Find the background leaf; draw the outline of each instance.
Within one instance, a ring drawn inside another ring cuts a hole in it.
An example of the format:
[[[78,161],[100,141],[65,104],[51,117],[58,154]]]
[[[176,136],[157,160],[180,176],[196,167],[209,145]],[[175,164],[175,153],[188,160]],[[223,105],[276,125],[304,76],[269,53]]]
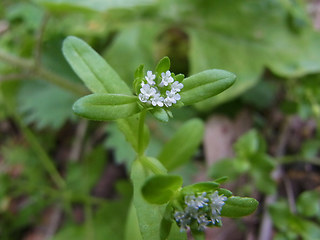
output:
[[[160,153],[158,157],[159,161],[169,170],[172,170],[183,164],[187,162],[195,152],[199,146],[202,140],[204,128],[202,121],[198,119],[190,120],[180,127],[173,137],[164,145],[163,149]]]
[[[31,82],[25,82],[22,86],[19,92],[18,99],[19,104],[18,109],[23,115],[23,120],[28,124],[32,123],[36,125],[38,129],[42,129],[48,127],[53,129],[57,129],[61,128],[66,121],[75,119],[74,114],[70,110],[73,104],[76,99],[76,96],[70,93],[55,86],[41,82],[35,81]]]

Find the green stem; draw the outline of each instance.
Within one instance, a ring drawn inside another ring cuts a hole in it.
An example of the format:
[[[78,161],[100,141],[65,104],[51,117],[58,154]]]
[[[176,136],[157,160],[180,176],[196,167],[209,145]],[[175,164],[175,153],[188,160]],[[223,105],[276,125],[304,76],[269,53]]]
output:
[[[36,154],[37,154],[39,160],[40,160],[44,167],[47,171],[56,185],[57,185],[59,189],[64,189],[65,187],[65,183],[63,179],[57,170],[55,166],[50,158],[40,144],[34,135],[27,127],[23,126],[23,125],[19,119],[18,121],[17,121],[24,135]]]
[[[82,85],[75,83],[71,82],[68,80],[54,73],[39,65],[35,65],[33,61],[31,60],[18,57],[12,55],[0,50],[0,60],[7,63],[15,66],[19,68],[23,69],[27,71],[29,75],[33,75],[38,77],[48,82],[58,86],[71,92],[77,95],[81,96],[85,95],[89,93],[87,89],[85,89]]]
[[[92,212],[91,205],[89,204],[85,204],[84,209],[85,207],[86,224],[86,239],[95,239],[95,235],[94,228]]]
[[[144,134],[144,123],[146,114],[146,110],[142,110],[140,114],[139,124],[138,131],[139,131],[138,134],[138,155],[139,157],[143,156],[144,146],[143,142]]]

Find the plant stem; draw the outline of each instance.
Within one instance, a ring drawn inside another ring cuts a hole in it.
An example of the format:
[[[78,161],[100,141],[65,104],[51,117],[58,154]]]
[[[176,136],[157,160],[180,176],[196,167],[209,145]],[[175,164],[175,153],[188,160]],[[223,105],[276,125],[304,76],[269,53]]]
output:
[[[34,135],[27,127],[23,126],[23,125],[20,120],[18,120],[18,124],[19,124],[24,136],[25,136],[27,140],[37,155],[39,160],[41,161],[44,167],[47,171],[56,185],[57,185],[59,189],[64,189],[65,187],[65,183],[63,179],[57,170],[55,166],[50,158],[40,144]]]
[[[33,65],[39,66],[41,65],[42,47],[43,38],[46,27],[49,20],[50,16],[48,12],[45,12],[43,17],[39,28],[36,34],[36,43],[34,49],[34,58],[35,64]]]
[[[88,202],[84,207],[86,219],[86,239],[95,239],[95,234],[93,224],[93,219],[91,206]]]
[[[13,55],[0,50],[0,60],[9,64],[13,65],[26,71],[27,71],[28,75],[33,75],[42,79],[52,84],[56,85],[73,93],[77,95],[81,96],[85,95],[89,93],[88,90],[81,85],[70,81],[50,71],[45,68],[38,65],[35,65],[33,61],[28,59],[20,58],[22,57],[17,57]]]
[[[144,147],[143,141],[144,135],[144,123],[146,114],[146,110],[142,110],[140,114],[139,124],[138,129],[138,155],[139,157],[143,156],[143,151],[144,151],[143,147]]]

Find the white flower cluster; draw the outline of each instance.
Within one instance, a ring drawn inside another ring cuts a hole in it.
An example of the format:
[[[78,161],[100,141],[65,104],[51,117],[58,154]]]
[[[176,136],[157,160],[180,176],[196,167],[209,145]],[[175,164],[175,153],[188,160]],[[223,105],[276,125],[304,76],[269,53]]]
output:
[[[176,103],[181,98],[179,93],[183,87],[183,84],[178,82],[173,80],[175,79],[171,76],[171,71],[168,71],[161,73],[161,81],[158,85],[155,81],[156,77],[152,72],[153,71],[148,71],[144,81],[141,84],[139,98],[141,102],[151,104],[154,106],[164,107],[163,106],[169,107]]]
[[[188,229],[192,222],[196,221],[198,224],[198,230],[204,231],[205,227],[211,224],[219,223],[221,220],[221,210],[227,199],[227,197],[218,194],[218,191],[213,192],[215,193],[208,194],[204,192],[200,195],[185,195],[185,203],[186,205],[183,211],[177,211],[174,213],[174,217],[181,229],[181,231]]]

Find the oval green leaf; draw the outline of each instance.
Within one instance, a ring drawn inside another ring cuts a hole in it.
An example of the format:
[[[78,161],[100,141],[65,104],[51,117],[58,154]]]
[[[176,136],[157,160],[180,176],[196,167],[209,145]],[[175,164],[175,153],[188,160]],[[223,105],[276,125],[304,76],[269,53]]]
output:
[[[186,105],[193,104],[214,96],[220,93],[230,87],[235,81],[236,77],[234,74],[224,70],[212,69],[211,70],[207,70],[196,74],[189,77],[183,80],[184,87],[181,92],[181,101]]]
[[[72,68],[75,72],[82,80],[89,89],[94,93],[104,93],[121,94],[125,94],[129,95],[132,94],[130,89],[128,86],[119,76],[107,62],[84,41],[76,37],[70,36],[65,39],[63,43],[63,53]]]
[[[196,151],[202,141],[204,131],[204,127],[203,122],[199,119],[192,119],[187,122],[181,127],[178,130],[172,138],[165,145],[160,153],[158,157],[159,161],[170,171],[180,166],[189,161],[192,156]]]
[[[258,201],[252,198],[240,197],[235,196],[227,199],[224,206],[223,207],[221,212],[221,216],[230,217],[234,218],[241,217],[249,215],[255,211],[258,205]]]
[[[182,177],[178,176],[168,175],[157,175],[150,177],[145,183],[142,188],[142,193],[144,197],[149,203],[158,204],[163,204],[168,202],[175,194],[182,185],[183,182]]]
[[[118,94],[96,93],[96,94],[87,95],[79,99],[74,103],[73,107],[73,111],[79,116],[93,120],[100,121],[116,120],[121,118],[125,118],[133,115],[139,112],[140,110],[137,103],[137,98],[133,96]]]
[[[167,56],[163,58],[162,58],[157,65],[155,69],[156,72],[158,76],[161,76],[161,73],[164,72],[168,71],[170,68],[170,60]]]
[[[215,182],[211,182],[207,181],[209,182],[201,182],[190,185],[184,187],[181,191],[182,194],[194,194],[196,192],[200,192],[198,193],[205,192],[211,192],[219,188],[219,184]]]

